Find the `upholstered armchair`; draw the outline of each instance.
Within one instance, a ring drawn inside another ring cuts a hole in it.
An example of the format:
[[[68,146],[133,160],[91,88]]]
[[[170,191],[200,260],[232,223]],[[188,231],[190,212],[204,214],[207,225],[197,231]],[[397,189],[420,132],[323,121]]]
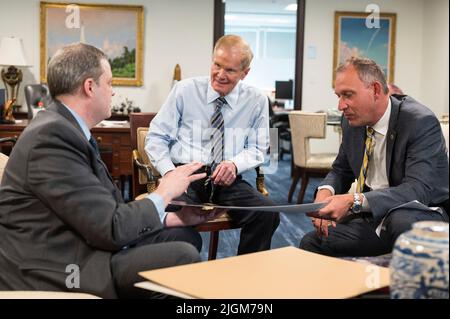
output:
[[[326,136],[326,131],[327,113],[313,113],[301,111],[290,111],[289,116],[293,149],[293,160],[294,168],[291,185],[288,196],[288,201],[291,202],[293,194],[300,177],[302,181],[300,190],[297,201],[298,204],[303,203],[305,193],[310,176],[315,176],[324,177],[331,170],[332,164],[337,155],[334,153],[321,153],[317,154],[311,153],[310,144],[312,139],[324,139]]]

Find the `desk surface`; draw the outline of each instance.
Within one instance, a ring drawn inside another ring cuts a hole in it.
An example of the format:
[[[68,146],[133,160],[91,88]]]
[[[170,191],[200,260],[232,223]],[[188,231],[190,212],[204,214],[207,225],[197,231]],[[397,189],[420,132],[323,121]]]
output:
[[[115,121],[111,121],[111,124],[103,125],[100,123],[93,128],[92,131],[105,132],[129,132],[130,126],[128,121],[121,122]],[[14,130],[21,131],[29,124],[29,120],[23,119],[17,120],[16,118],[16,123],[12,124],[0,124],[0,131]],[[104,121],[107,122],[109,121]]]

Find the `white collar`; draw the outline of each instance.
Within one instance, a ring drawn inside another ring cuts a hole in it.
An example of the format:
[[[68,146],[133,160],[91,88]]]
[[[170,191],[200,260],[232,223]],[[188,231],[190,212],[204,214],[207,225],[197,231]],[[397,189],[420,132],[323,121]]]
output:
[[[241,83],[241,81],[239,81],[230,93],[225,96],[224,97],[227,102],[227,104],[231,109],[232,107],[237,105],[237,103],[239,95]],[[220,98],[220,94],[218,93],[212,88],[210,79],[208,80],[207,99],[207,103],[213,103],[219,96]]]
[[[391,101],[389,97],[388,101],[388,105],[383,115],[378,122],[374,125],[372,127],[376,132],[384,136],[386,135],[389,127],[389,123],[391,112]]]

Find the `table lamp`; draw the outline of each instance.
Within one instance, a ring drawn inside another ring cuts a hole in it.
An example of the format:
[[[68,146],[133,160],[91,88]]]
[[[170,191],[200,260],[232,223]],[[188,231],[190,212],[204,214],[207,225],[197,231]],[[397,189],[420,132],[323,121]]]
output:
[[[1,77],[4,83],[6,91],[6,101],[3,112],[3,122],[8,123],[14,123],[15,121],[12,112],[16,102],[19,89],[23,76],[21,70],[16,68],[22,66],[28,66],[25,59],[22,40],[14,37],[5,37],[1,39],[0,46],[0,66],[4,66],[8,67],[1,70]]]

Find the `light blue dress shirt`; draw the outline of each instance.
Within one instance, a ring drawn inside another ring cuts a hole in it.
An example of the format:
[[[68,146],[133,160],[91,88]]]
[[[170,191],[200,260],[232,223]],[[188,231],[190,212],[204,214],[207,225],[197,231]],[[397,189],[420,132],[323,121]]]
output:
[[[164,201],[161,196],[153,193],[146,197],[147,198],[153,202],[156,207],[161,220],[164,225],[164,220],[166,216],[166,214],[164,210],[165,208]],[[67,108],[76,120],[79,125],[81,128],[87,140],[88,141],[89,141],[91,137],[91,133],[88,127],[82,118],[74,111],[72,109],[61,103],[63,105]]]
[[[174,168],[174,163],[188,163],[196,161],[209,165],[212,161],[211,152],[211,135],[210,120],[215,109],[216,99],[220,96],[211,86],[209,77],[198,77],[184,80],[176,84],[158,113],[150,124],[149,132],[147,136],[145,149],[154,167],[163,175]],[[239,174],[264,163],[269,145],[269,131],[268,98],[258,90],[240,81],[230,93],[224,97],[228,103],[222,107],[225,128],[224,139],[224,159],[233,161]]]

